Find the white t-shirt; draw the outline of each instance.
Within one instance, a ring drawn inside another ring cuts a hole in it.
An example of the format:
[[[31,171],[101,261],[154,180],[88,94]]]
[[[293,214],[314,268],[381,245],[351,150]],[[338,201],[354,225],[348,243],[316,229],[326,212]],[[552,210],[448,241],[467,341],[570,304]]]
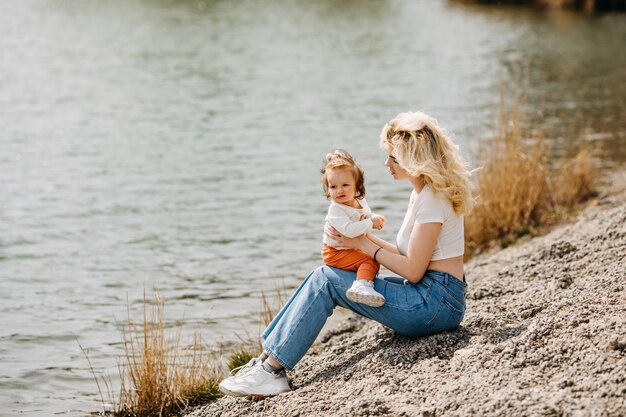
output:
[[[331,201],[325,221],[323,241],[326,244],[337,249],[345,249],[337,246],[339,243],[326,235],[326,231],[329,225],[333,226],[337,231],[346,236],[351,238],[359,236],[372,229],[373,223],[371,219],[373,215],[364,197],[358,201],[361,206],[361,209],[354,208],[349,206]],[[365,219],[360,220],[364,214]]]
[[[419,193],[413,191],[403,223],[396,237],[397,248],[401,254],[406,255],[411,233],[415,224],[434,223],[442,223],[442,228],[437,240],[431,260],[439,260],[464,255],[464,217],[455,213],[450,202],[445,197],[434,195],[429,186],[425,185]]]

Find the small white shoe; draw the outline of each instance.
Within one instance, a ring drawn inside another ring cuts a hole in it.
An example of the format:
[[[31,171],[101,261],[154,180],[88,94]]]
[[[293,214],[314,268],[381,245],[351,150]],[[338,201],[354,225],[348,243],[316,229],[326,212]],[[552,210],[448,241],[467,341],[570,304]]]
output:
[[[383,295],[377,292],[374,288],[373,281],[363,280],[355,280],[350,289],[347,290],[346,295],[349,300],[367,305],[373,307],[379,307],[385,304],[385,299]]]
[[[269,372],[264,369],[261,362],[257,361],[250,366],[250,363],[241,369],[238,374],[225,379],[219,384],[219,388],[222,393],[233,396],[273,396],[291,390],[287,377],[284,370],[274,373]]]

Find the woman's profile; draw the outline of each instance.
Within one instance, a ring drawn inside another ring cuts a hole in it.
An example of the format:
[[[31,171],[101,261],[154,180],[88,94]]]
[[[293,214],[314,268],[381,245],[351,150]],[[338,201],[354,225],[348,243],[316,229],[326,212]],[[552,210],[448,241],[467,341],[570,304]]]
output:
[[[398,276],[378,276],[374,280],[374,289],[385,298],[384,306],[374,307],[352,301],[345,294],[355,280],[355,272],[324,266],[317,268],[306,278],[263,333],[263,353],[239,369],[238,373],[222,381],[219,386],[223,393],[235,396],[272,396],[291,390],[284,369],[293,369],[312,344],[336,306],[341,306],[376,321],[405,336],[414,337],[427,335],[453,329],[461,323],[465,310],[465,294],[466,286],[463,264],[464,242],[464,216],[472,207],[469,173],[458,152],[458,148],[434,119],[421,112],[409,112],[400,114],[385,125],[380,136],[380,145],[387,153],[385,164],[394,180],[407,180],[413,188],[404,220],[394,243],[387,242],[377,237],[371,232],[353,238],[347,237],[330,228],[327,234],[343,248],[360,250]]]

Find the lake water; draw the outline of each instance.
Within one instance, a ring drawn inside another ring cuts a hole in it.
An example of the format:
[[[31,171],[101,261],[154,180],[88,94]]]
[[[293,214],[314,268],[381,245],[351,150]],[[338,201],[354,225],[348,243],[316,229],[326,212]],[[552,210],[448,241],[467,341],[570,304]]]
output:
[[[466,6],[444,1],[321,1],[0,0],[0,415],[82,416],[99,408],[99,394],[79,343],[87,350],[96,372],[117,376],[117,361],[122,352],[117,322],[125,320],[128,299],[132,315],[140,316],[144,289],[157,288],[164,299],[168,326],[183,320],[188,332],[201,330],[207,345],[237,342],[237,336],[261,330],[259,292],[280,285],[293,289],[320,261],[321,230],[327,204],[321,193],[317,169],[324,154],[337,146],[349,150],[365,166],[369,205],[390,218],[382,237],[392,239],[401,222],[409,189],[388,177],[377,142],[382,125],[400,111],[422,109],[450,130],[468,158],[478,137],[489,136],[498,105],[500,84],[518,76],[527,95],[525,111],[543,115],[542,126],[557,155],[580,141],[591,141],[602,170],[625,166],[626,153],[626,14],[587,15],[563,11]]]

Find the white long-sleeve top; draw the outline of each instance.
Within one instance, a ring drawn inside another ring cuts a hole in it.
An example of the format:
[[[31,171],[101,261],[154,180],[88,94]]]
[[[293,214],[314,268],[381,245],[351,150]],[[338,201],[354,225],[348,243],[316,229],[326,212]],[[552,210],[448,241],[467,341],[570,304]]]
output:
[[[324,243],[336,249],[346,249],[338,246],[338,242],[330,238],[326,233],[329,225],[333,226],[337,231],[346,236],[351,238],[359,236],[373,229],[372,217],[375,216],[370,209],[365,198],[357,200],[362,207],[358,209],[349,206],[331,201],[325,221],[323,240]],[[359,220],[364,216],[366,217],[363,220]]]

